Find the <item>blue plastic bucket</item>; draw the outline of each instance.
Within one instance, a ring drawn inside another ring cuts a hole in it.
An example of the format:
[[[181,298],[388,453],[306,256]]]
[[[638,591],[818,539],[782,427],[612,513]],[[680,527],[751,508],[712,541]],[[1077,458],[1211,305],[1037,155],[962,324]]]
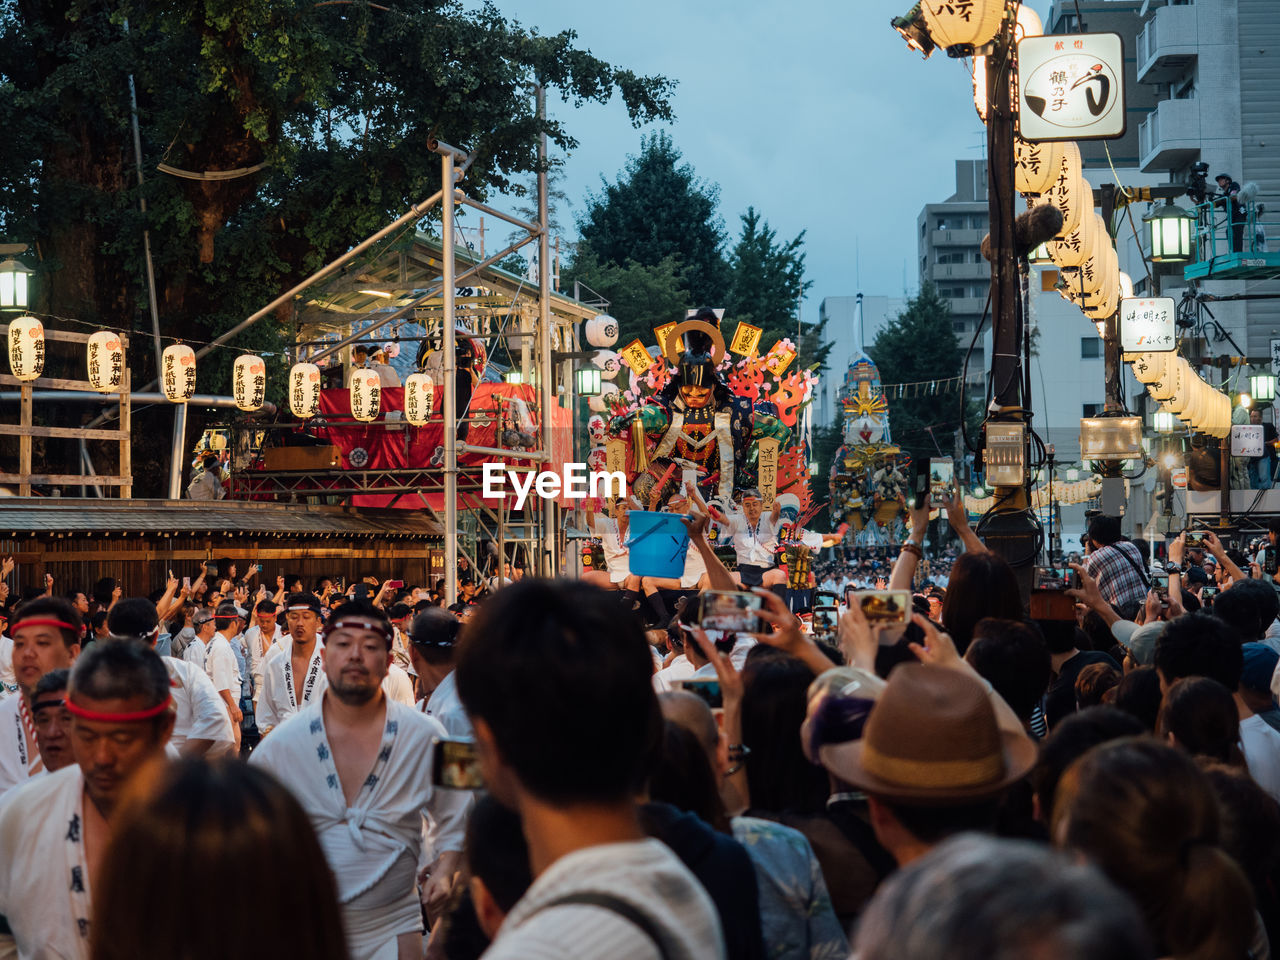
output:
[[[632,510],[628,515],[629,568],[632,575],[644,577],[680,579],[683,575],[689,542],[688,533],[682,521],[686,516],[681,514]]]

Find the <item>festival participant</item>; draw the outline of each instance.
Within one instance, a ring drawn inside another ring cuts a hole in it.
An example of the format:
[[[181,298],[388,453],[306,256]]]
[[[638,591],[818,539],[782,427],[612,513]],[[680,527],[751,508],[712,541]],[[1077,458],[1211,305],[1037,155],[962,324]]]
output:
[[[232,724],[235,748],[238,753],[241,740],[240,724],[244,717],[239,704],[241,693],[241,680],[238,666],[231,644],[239,636],[240,618],[234,603],[226,603],[219,606],[215,619],[219,628],[207,645],[205,660],[205,671],[218,694],[223,700]]]
[[[80,653],[81,620],[68,602],[62,598],[42,597],[23,604],[13,623],[13,665],[20,692],[0,702],[0,795],[43,771],[44,765],[39,751],[31,705],[31,698],[40,679],[51,670],[69,668]]]
[[[66,668],[47,672],[36,685],[31,707],[40,754],[46,773],[53,773],[75,762],[70,742],[71,716],[65,705],[67,685],[70,671]]]
[[[168,672],[155,652],[138,643],[98,642],[79,658],[71,673],[65,706],[72,715],[71,740],[76,763],[14,791],[0,808],[0,913],[8,922],[19,957],[88,960],[94,879],[116,824],[121,798],[149,763],[161,760],[173,725]]]
[[[637,599],[641,590],[640,578],[631,574],[629,568],[629,549],[626,544],[629,511],[625,499],[620,497],[611,500],[605,514],[596,514],[590,500],[587,509],[588,526],[601,541],[605,565],[604,569],[586,571],[580,576],[583,580],[606,589],[623,590]]]
[[[255,715],[258,709],[257,705],[261,695],[263,664],[266,657],[284,638],[285,634],[278,621],[279,606],[269,598],[260,599],[254,609],[254,622],[244,633],[244,642],[248,652],[253,680]]]
[[[632,617],[619,617],[616,600],[587,584],[524,580],[486,601],[463,637],[457,669],[459,694],[475,727],[478,754],[487,787],[497,799],[521,813],[535,882],[507,915],[486,960],[543,956],[647,960],[659,955],[674,960],[713,960],[726,955],[715,907],[691,873],[663,843],[644,837],[635,804],[661,729],[661,714],[650,683],[652,662],[640,624]]]
[[[441,723],[452,737],[471,737],[475,734],[457,693],[455,669],[456,645],[461,626],[455,617],[438,608],[431,608],[420,614],[414,619],[410,636],[410,653],[417,673],[420,693],[423,699],[418,702],[418,708]]]
[[[670,618],[659,590],[703,590],[709,586],[706,562],[691,538],[687,548],[682,577],[678,578],[640,577],[641,588],[660,623],[665,623]],[[668,499],[664,512],[686,514],[692,508],[703,514],[707,513],[707,508],[694,485],[686,482],[681,493],[676,493]]]
[[[389,699],[381,685],[391,658],[392,628],[382,611],[365,602],[352,601],[333,614],[321,653],[328,682],[327,691],[265,739],[250,758],[280,778],[309,813],[336,880],[348,944],[353,960],[399,956],[400,960],[418,960],[421,955],[422,914],[414,883],[421,842],[420,815],[427,812],[439,827],[435,875],[450,881],[464,842],[466,793],[432,789],[432,739],[447,735],[439,722]]]
[[[19,689],[13,669],[13,640],[8,634],[8,612],[0,608],[0,701],[17,693]],[[2,603],[4,597],[0,597]]]
[[[272,648],[264,659],[262,667],[262,684],[257,703],[258,727],[264,737],[276,726],[318,698],[326,684],[321,655],[323,644],[318,637],[322,625],[320,601],[312,594],[294,593],[286,600],[285,613],[288,635]]]
[[[784,581],[783,573],[775,568],[774,561],[777,543],[775,534],[782,508],[782,502],[776,497],[769,517],[763,516],[763,500],[758,490],[749,487],[741,494],[741,511],[726,515],[711,507],[711,517],[729,528],[737,562],[734,580],[739,587],[771,586]]]
[[[213,611],[206,608],[199,608],[192,614],[192,627],[195,632],[193,639],[187,645],[184,651],[183,658],[185,662],[200,670],[204,671],[207,649],[217,631],[217,625]]]
[[[189,663],[167,656],[161,657],[170,677],[170,688],[174,706],[175,721],[168,745],[185,756],[219,755],[234,752],[236,748],[233,726],[225,705],[208,674]],[[155,609],[146,599],[130,598],[119,602],[109,613],[109,621],[113,638],[136,640],[154,649],[159,630]]]

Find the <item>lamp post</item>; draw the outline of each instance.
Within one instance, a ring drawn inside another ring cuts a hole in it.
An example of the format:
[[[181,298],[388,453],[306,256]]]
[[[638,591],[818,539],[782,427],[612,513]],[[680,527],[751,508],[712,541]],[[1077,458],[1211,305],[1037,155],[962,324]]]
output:
[[[1186,263],[1192,259],[1192,230],[1195,220],[1191,214],[1174,204],[1171,196],[1164,205],[1158,207],[1144,218],[1148,226],[1150,245],[1150,259],[1157,263]]]
[[[14,310],[25,311],[29,305],[29,277],[35,272],[16,259],[10,258],[0,262],[0,310]]]

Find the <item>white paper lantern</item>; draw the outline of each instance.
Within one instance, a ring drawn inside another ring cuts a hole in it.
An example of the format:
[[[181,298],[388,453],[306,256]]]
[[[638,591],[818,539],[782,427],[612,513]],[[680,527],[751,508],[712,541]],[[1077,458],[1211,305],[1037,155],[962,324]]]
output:
[[[615,384],[606,381],[601,383],[601,394],[588,398],[588,405],[591,410],[598,413],[605,413],[609,408],[608,400],[620,393],[619,389]]]
[[[238,408],[243,411],[255,411],[262,408],[265,397],[266,376],[264,359],[256,355],[246,354],[236,358],[233,367],[233,397]]]
[[[119,390],[123,382],[124,364],[124,353],[119,335],[108,331],[99,331],[90,336],[87,346],[87,372],[88,380],[93,389],[102,392],[113,392]]]
[[[10,368],[14,377],[21,381],[31,381],[37,379],[43,370],[45,358],[45,337],[42,323],[34,317],[22,316],[10,322],[8,329],[8,347]]]
[[[600,445],[605,443],[607,434],[607,427],[605,419],[599,415],[593,415],[588,419],[587,428],[589,437],[593,445]]]
[[[162,372],[161,381],[164,394],[170,402],[185,403],[195,394],[196,382],[196,359],[194,349],[184,344],[175,344],[168,347],[163,351],[161,364]]]
[[[1132,367],[1135,378],[1144,385],[1159,381],[1163,376],[1166,363],[1174,359],[1174,353],[1145,353],[1139,354]]]
[[[585,338],[590,346],[600,348],[610,347],[616,344],[619,334],[619,324],[616,319],[606,314],[601,314],[586,322],[583,328]]]
[[[1091,216],[1082,216],[1076,228],[1068,233],[1060,239],[1049,241],[1048,247],[1050,256],[1054,263],[1061,268],[1075,268],[1081,266],[1092,254],[1099,239],[1096,235],[1097,225],[1095,218]]]
[[[1015,137],[1015,187],[1019,193],[1040,195],[1053,184],[1062,166],[1064,148],[1067,144],[1061,141],[1049,142],[1031,142]]]
[[[614,380],[618,375],[621,369],[622,363],[621,355],[615,351],[609,350],[598,350],[593,357],[593,364],[601,369],[601,378],[608,380]]]
[[[1134,294],[1134,289],[1131,277],[1126,273],[1122,271],[1119,274],[1119,281],[1121,296],[1123,298],[1132,298]]]
[[[363,422],[371,422],[377,418],[380,406],[381,388],[380,376],[377,372],[365,369],[352,370],[349,392],[351,412],[355,420]]]
[[[421,426],[427,423],[432,414],[434,406],[434,382],[431,376],[425,373],[413,373],[405,379],[404,407],[405,419],[412,425]]]
[[[923,0],[919,7],[934,43],[945,49],[955,46],[982,46],[990,42],[999,32],[1005,9],[1003,0],[927,0]]]
[[[319,412],[321,373],[320,369],[315,363],[299,362],[291,367],[289,377],[289,403],[291,412],[295,417],[306,419],[316,416]]]

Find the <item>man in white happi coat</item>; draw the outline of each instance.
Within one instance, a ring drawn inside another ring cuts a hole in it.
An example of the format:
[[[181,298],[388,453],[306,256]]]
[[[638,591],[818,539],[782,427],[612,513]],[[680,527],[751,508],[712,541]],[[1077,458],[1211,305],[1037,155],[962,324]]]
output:
[[[14,675],[12,658],[13,648],[12,638],[8,634],[8,613],[0,609],[0,700],[15,695],[19,689]]]
[[[182,756],[202,756],[235,755],[236,745],[230,717],[223,701],[206,672],[176,658],[161,656],[170,677],[170,689],[174,707],[175,723],[168,744]],[[139,641],[154,650],[160,629],[156,607],[146,598],[131,598],[118,601],[109,613],[108,624],[112,637]]]
[[[22,960],[88,960],[93,878],[109,841],[120,800],[136,775],[151,761],[161,760],[173,723],[168,672],[157,653],[139,643],[97,642],[80,657],[71,675],[65,706],[72,716],[71,742],[76,763],[13,790],[0,804],[0,912],[11,930],[12,942],[0,944],[0,955],[13,948]]]
[[[352,960],[419,960],[422,949],[422,919],[415,883],[422,814],[429,815],[439,828],[438,870],[452,872],[461,852],[468,794],[432,788],[432,741],[446,734],[441,724],[388,698],[381,685],[391,659],[392,627],[384,612],[364,601],[352,601],[333,613],[321,654],[329,686],[323,694],[264,739],[250,759],[268,769],[290,789],[309,814],[336,880]]]
[[[461,625],[456,618],[441,608],[429,608],[414,618],[410,634],[410,655],[419,679],[419,688],[424,699],[418,702],[419,709],[440,722],[452,737],[474,737],[474,732],[456,690],[456,678],[454,673],[455,649]]]
[[[255,717],[261,692],[263,663],[266,657],[286,636],[278,621],[279,608],[273,600],[268,598],[259,601],[254,610],[254,622],[244,633],[244,641],[248,656],[254,691]]]
[[[192,624],[195,635],[184,651],[183,660],[201,671],[205,670],[206,651],[217,630],[217,625],[213,611],[207,608],[200,608],[193,614]]]
[[[13,622],[13,668],[20,688],[18,694],[0,701],[0,795],[43,772],[31,706],[31,697],[39,680],[50,670],[69,668],[80,653],[81,620],[69,601],[55,597],[39,597],[22,605]]]

